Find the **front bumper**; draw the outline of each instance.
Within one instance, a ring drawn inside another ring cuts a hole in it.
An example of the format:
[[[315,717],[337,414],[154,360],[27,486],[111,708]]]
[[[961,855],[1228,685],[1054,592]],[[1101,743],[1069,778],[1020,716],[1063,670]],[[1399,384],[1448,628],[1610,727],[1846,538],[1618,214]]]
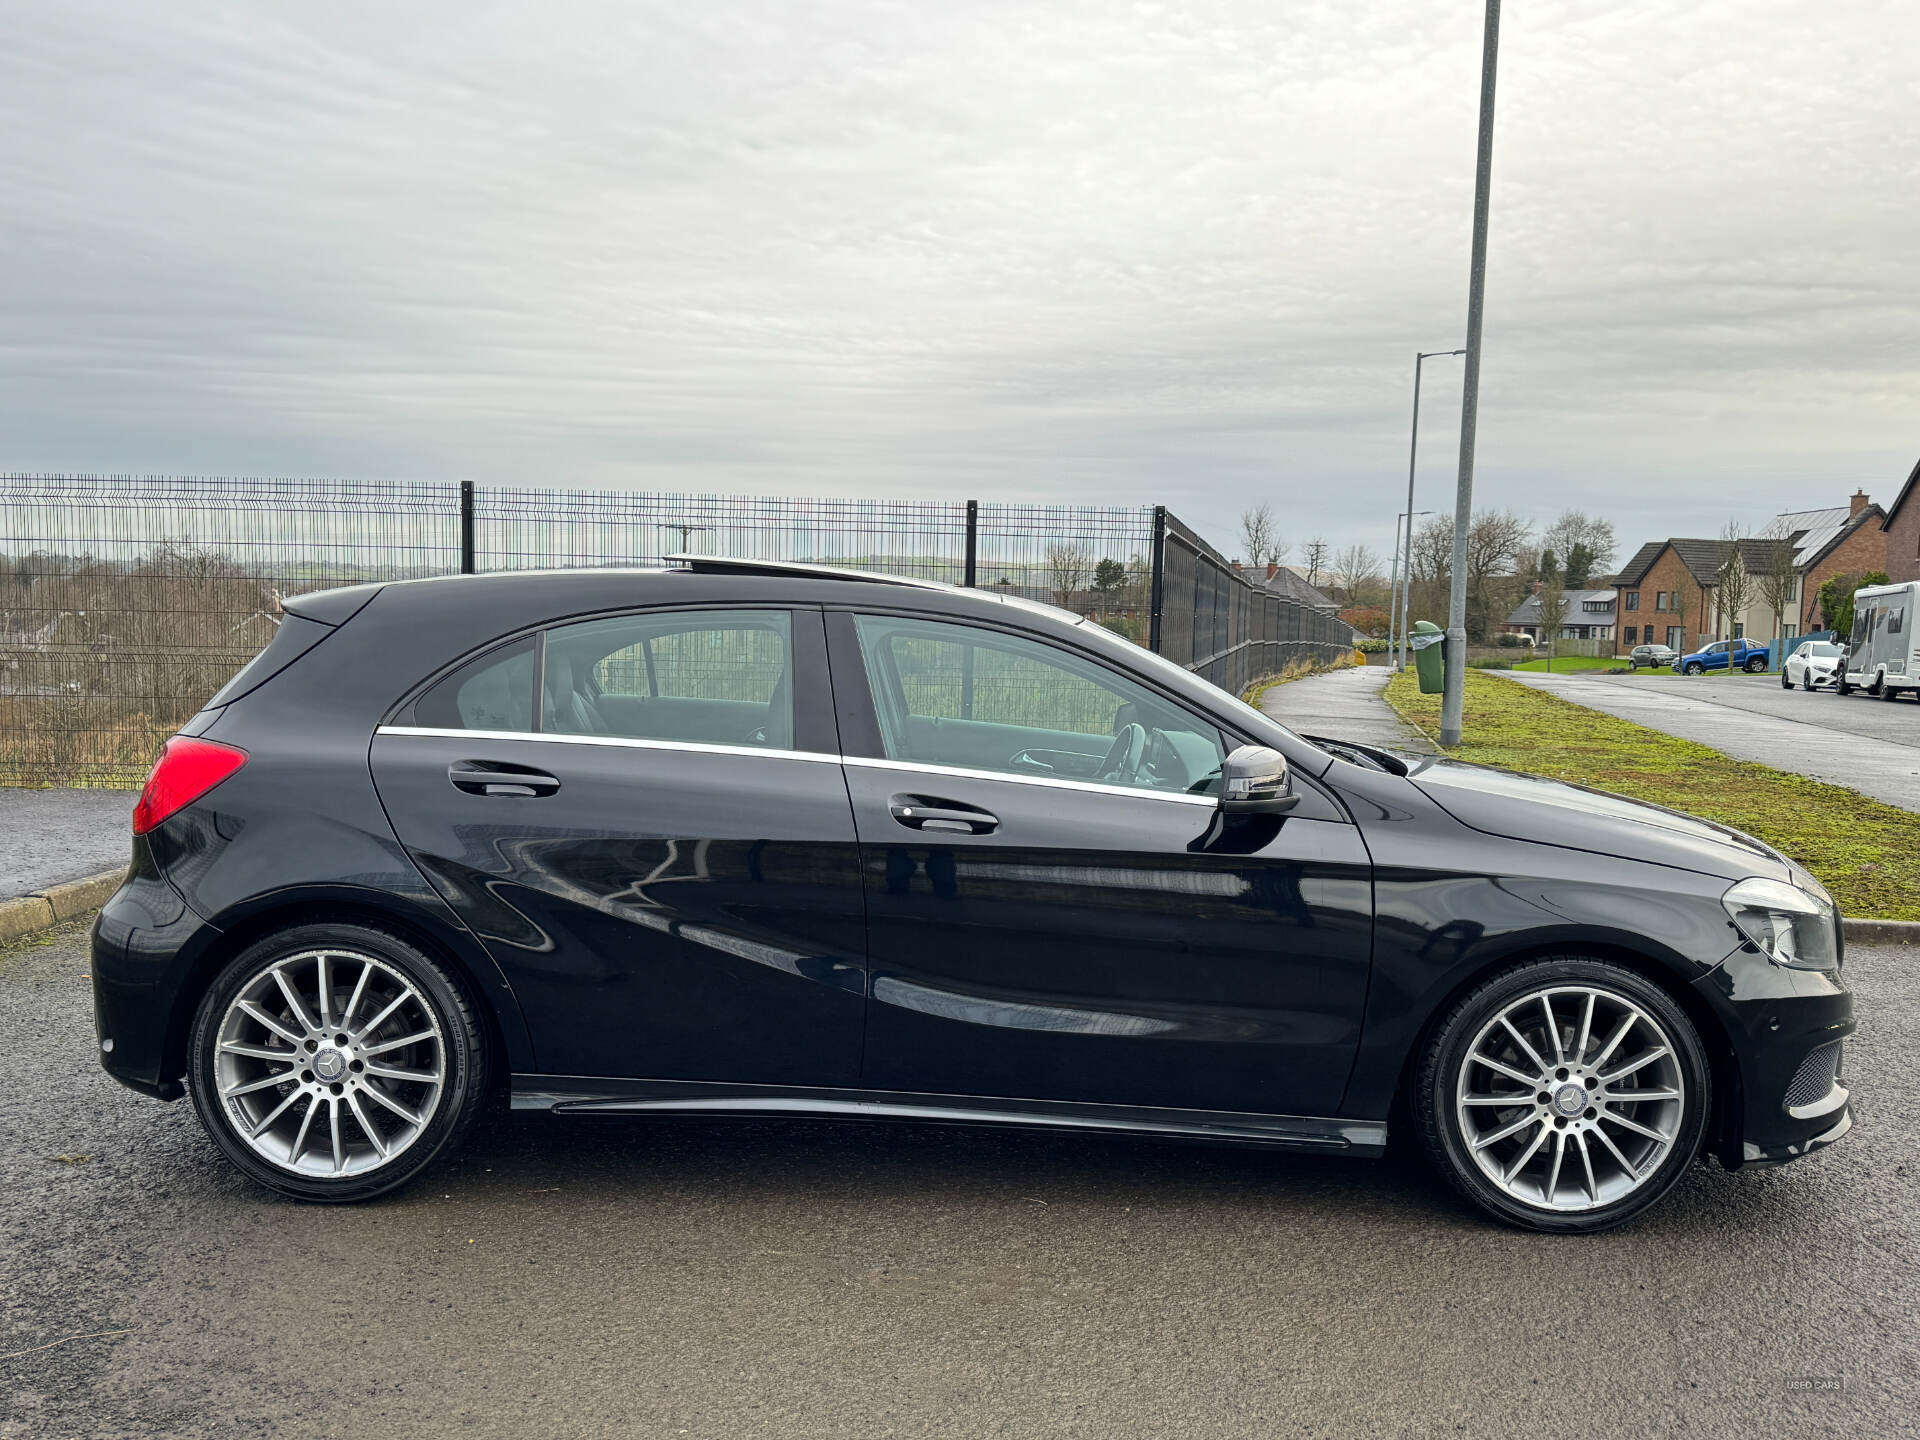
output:
[[[1841,972],[1802,971],[1778,966],[1754,950],[1744,946],[1694,985],[1696,990],[1721,1019],[1733,1046],[1717,1110],[1714,1145],[1717,1155],[1728,1168],[1777,1164],[1803,1156],[1844,1136],[1852,1126],[1851,1095],[1844,1082],[1844,1041],[1857,1030],[1852,1001]]]

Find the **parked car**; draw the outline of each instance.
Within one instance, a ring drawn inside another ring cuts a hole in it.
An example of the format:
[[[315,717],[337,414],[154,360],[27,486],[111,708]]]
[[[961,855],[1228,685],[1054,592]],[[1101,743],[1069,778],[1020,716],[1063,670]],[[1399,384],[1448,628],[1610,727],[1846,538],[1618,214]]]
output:
[[[1379,1156],[1400,1113],[1438,1172],[1493,1217],[1544,1231],[1602,1230],[1652,1205],[1704,1151],[1729,1168],[1786,1161],[1839,1139],[1852,1125],[1839,1048],[1855,1027],[1833,901],[1802,867],[1749,835],[1559,782],[1293,732],[1178,666],[1071,614],[998,594],[794,565],[697,559],[663,571],[532,572],[338,588],[289,599],[275,640],[165,746],[134,811],[131,871],[95,924],[92,971],[101,1061],[118,1080],[162,1100],[188,1095],[219,1151],[253,1181],[307,1201],[359,1201],[394,1190],[451,1153],[499,1089],[517,1110],[577,1114],[873,1117],[1231,1141],[1328,1155]]]
[[[1767,646],[1754,644],[1743,639],[1716,642],[1682,657],[1679,668],[1686,674],[1699,674],[1707,670],[1736,668],[1751,673],[1763,672],[1768,665],[1770,652]]]
[[[1663,668],[1673,666],[1678,657],[1674,650],[1662,644],[1644,644],[1633,647],[1628,657],[1630,671],[1636,671],[1640,668]]]
[[[1909,690],[1920,690],[1920,626],[1920,581],[1863,588],[1856,591],[1853,625],[1837,689],[1844,695],[1857,688],[1890,701]]]
[[[1781,686],[1788,689],[1796,685],[1807,691],[1835,687],[1840,677],[1844,653],[1841,647],[1829,641],[1809,641],[1795,648],[1781,669]]]

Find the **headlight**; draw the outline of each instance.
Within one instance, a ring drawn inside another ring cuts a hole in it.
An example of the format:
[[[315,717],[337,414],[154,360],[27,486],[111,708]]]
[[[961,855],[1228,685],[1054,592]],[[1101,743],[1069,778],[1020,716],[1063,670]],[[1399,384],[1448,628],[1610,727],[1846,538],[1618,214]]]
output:
[[[1723,896],[1723,904],[1739,931],[1773,961],[1786,967],[1825,971],[1837,967],[1833,903],[1827,897],[1778,881],[1755,877],[1736,882]]]

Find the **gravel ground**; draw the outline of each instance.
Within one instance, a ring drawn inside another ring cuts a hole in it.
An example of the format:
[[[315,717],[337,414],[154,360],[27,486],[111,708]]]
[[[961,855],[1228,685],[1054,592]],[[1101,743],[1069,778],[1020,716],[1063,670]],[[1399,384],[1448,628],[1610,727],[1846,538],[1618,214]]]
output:
[[[45,886],[82,878],[128,864],[130,815],[137,796],[131,791],[88,789],[0,789],[0,900],[31,893]]]
[[[463,1160],[397,1197],[365,1207],[303,1207],[256,1190],[220,1163],[185,1104],[165,1106],[118,1088],[94,1065],[83,934],[73,929],[0,957],[0,1276],[0,1437],[339,1435],[589,1436],[1270,1436],[1920,1434],[1914,1339],[1920,1316],[1920,1086],[1909,1058],[1920,1045],[1920,952],[1855,949],[1849,962],[1867,1024],[1848,1056],[1860,1123],[1842,1144],[1800,1164],[1737,1176],[1700,1166],[1655,1212],[1627,1230],[1585,1241],[1520,1234],[1483,1223],[1413,1168],[1125,1140],[848,1124],[504,1118],[476,1137]],[[1845,1393],[1798,1393],[1794,1380],[1844,1379]]]

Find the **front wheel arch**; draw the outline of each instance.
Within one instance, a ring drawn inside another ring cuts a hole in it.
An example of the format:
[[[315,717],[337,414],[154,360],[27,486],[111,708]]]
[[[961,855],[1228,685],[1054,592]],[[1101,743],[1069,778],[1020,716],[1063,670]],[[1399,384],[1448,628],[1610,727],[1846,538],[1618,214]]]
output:
[[[1586,943],[1561,939],[1530,944],[1486,957],[1439,998],[1414,1036],[1399,1068],[1389,1129],[1390,1141],[1411,1136],[1412,1103],[1418,1066],[1440,1024],[1459,999],[1498,972],[1526,962],[1555,958],[1589,958],[1622,965],[1663,990],[1683,1011],[1699,1036],[1708,1059],[1712,1102],[1702,1149],[1715,1155],[1728,1170],[1741,1164],[1741,1124],[1743,1087],[1730,1036],[1722,1020],[1705,998],[1669,963],[1618,943]]]

